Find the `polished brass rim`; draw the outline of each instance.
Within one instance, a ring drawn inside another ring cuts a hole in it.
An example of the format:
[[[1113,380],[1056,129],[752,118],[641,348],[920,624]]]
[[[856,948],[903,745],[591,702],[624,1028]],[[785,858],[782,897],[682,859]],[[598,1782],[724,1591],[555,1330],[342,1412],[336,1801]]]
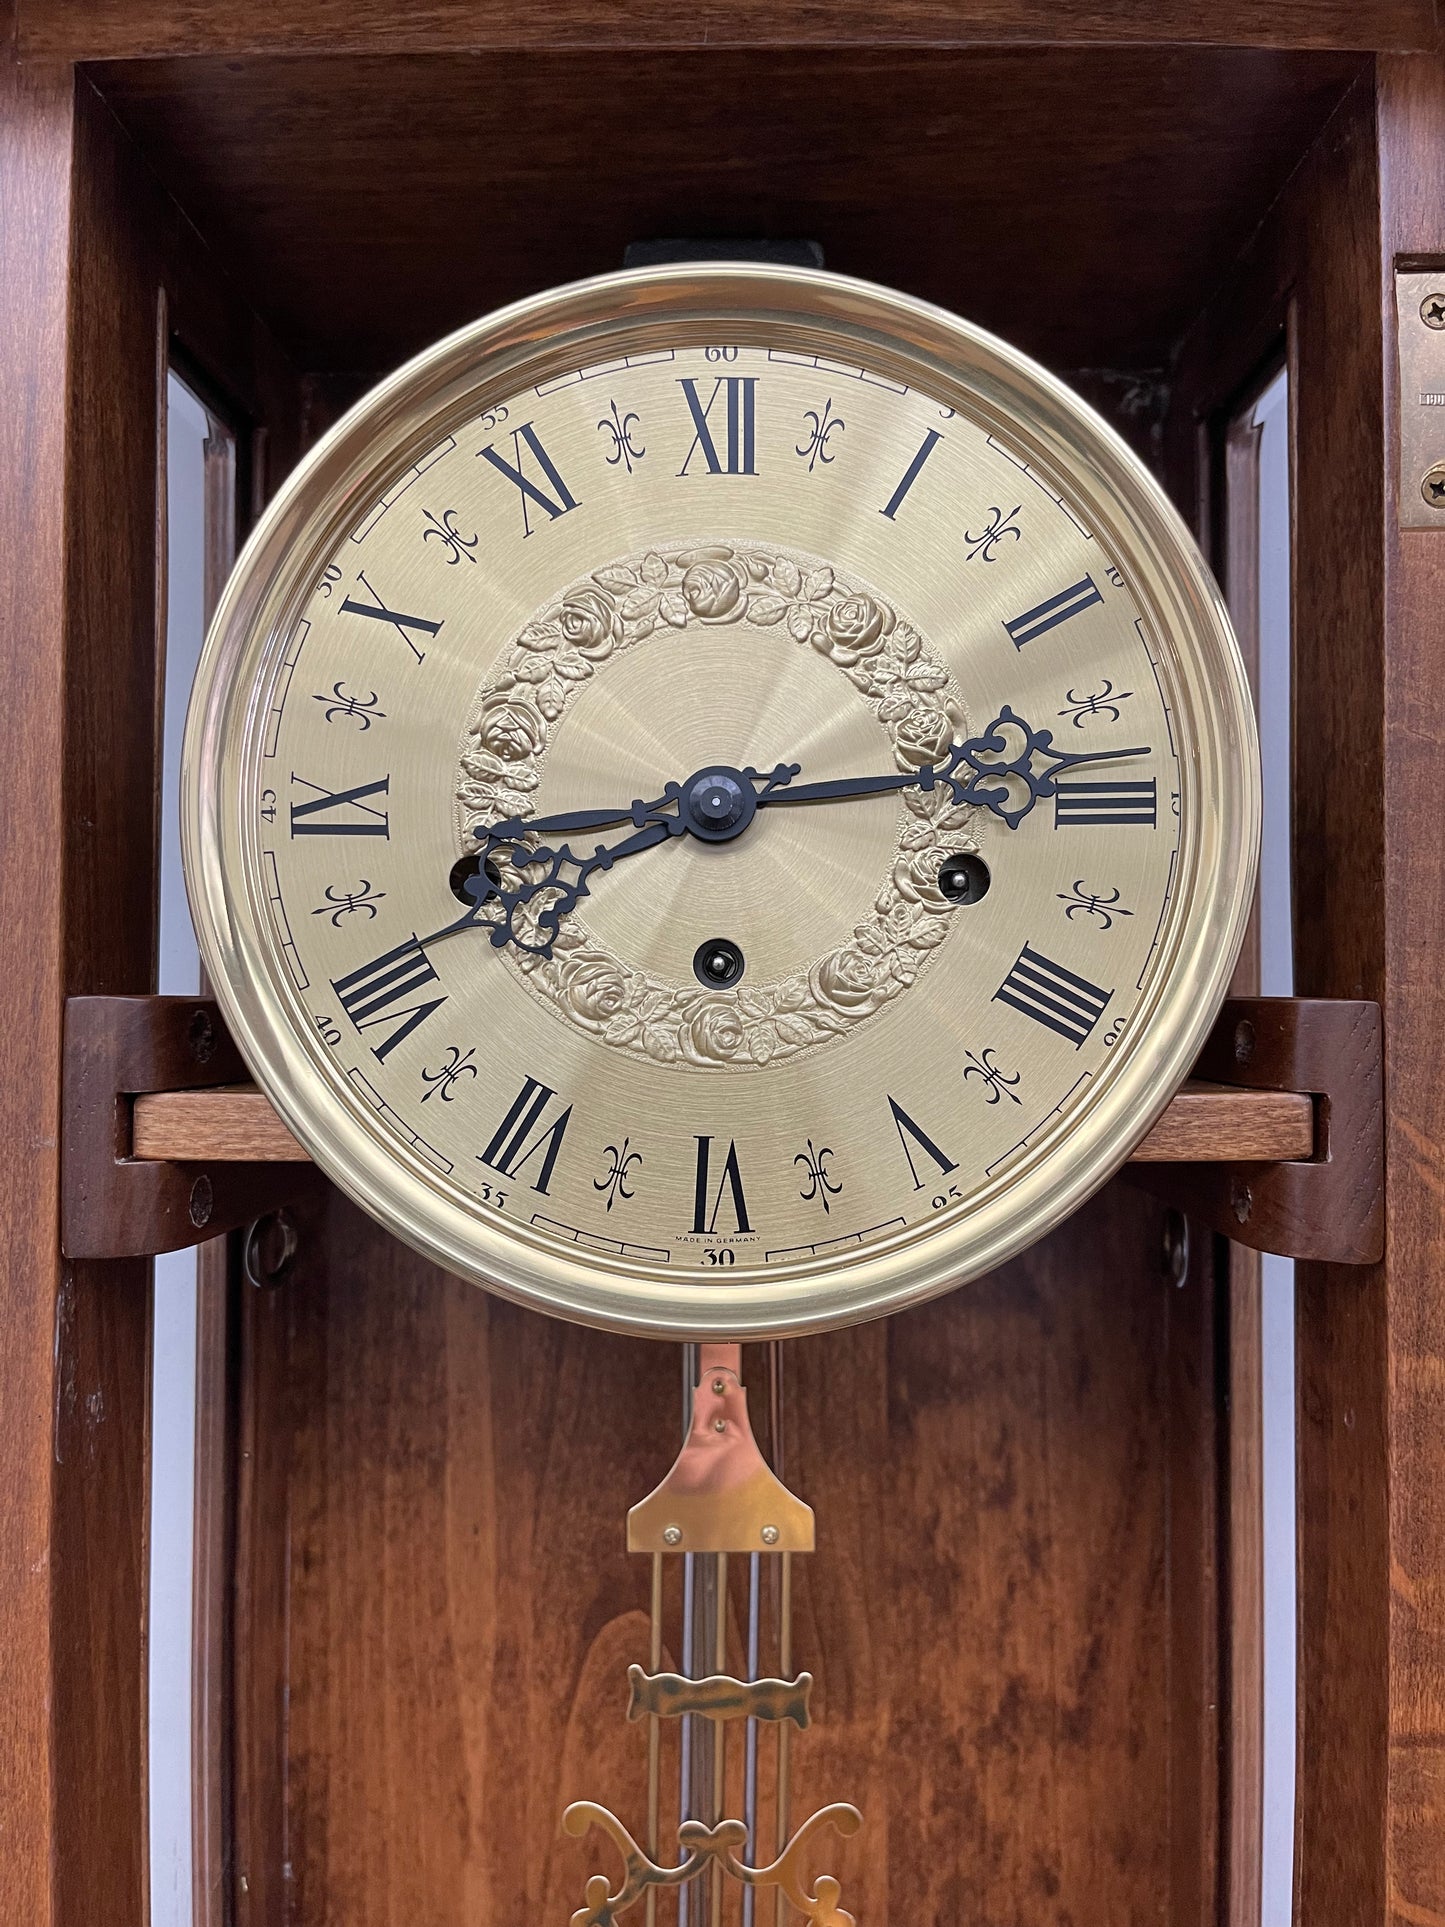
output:
[[[183,856],[202,955],[239,1046],[287,1125],[339,1186],[409,1243],[448,1269],[526,1304],[605,1328],[667,1337],[777,1336],[847,1324],[916,1303],[996,1266],[1065,1218],[1125,1160],[1187,1073],[1225,992],[1252,902],[1260,823],[1258,747],[1247,681],[1218,591],[1184,525],[1154,480],[1113,431],[1062,384],[1002,342],[942,311],[865,283],[829,274],[749,266],[716,265],[618,274],[579,283],[504,309],[436,345],[374,390],[336,426],[290,477],[252,536],[225,591],[202,656],[188,720],[184,759]],[[1038,1138],[1036,1162],[996,1188],[966,1217],[885,1251],[839,1256],[738,1285],[644,1278],[605,1253],[562,1256],[524,1234],[485,1222],[396,1147],[327,1060],[278,960],[265,922],[256,846],[241,805],[248,744],[261,723],[258,669],[294,619],[323,558],[353,517],[358,499],[373,499],[448,427],[523,387],[603,356],[606,342],[624,332],[632,349],[715,340],[723,323],[727,338],[843,354],[993,426],[1077,503],[1124,569],[1156,635],[1167,643],[1183,738],[1181,860],[1150,992],[1085,1103]]]

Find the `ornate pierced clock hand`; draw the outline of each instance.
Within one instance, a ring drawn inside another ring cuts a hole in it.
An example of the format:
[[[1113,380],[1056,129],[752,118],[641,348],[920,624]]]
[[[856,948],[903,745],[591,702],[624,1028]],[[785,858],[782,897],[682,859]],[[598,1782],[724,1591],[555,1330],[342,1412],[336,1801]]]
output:
[[[793,787],[799,764],[778,764],[770,774],[718,765],[707,766],[682,783],[669,782],[655,800],[635,799],[627,806],[558,813],[534,819],[513,818],[476,828],[478,868],[464,886],[475,908],[426,940],[431,941],[485,921],[493,944],[549,958],[563,917],[590,891],[590,878],[624,858],[683,834],[718,843],[740,835],[763,806],[847,800],[915,788],[928,792],[941,785],[949,789],[955,803],[986,808],[1014,829],[1040,800],[1054,794],[1060,772],[1077,766],[1149,754],[1147,747],[1075,753],[1054,748],[1051,730],[1036,730],[1006,704],[983,734],[953,745],[944,759],[914,772],[825,780]],[[634,834],[581,856],[567,845],[530,844],[532,838],[597,829],[630,820]],[[517,881],[498,880],[498,857]],[[486,921],[482,912],[495,901],[501,916]],[[541,899],[530,926],[525,912]]]
[[[950,790],[955,804],[969,804],[990,810],[1011,829],[1016,828],[1037,802],[1054,794],[1059,773],[1078,766],[1150,754],[1146,746],[1086,752],[1063,751],[1054,747],[1051,730],[1036,730],[1006,704],[982,734],[952,745],[946,757],[913,773],[829,780],[794,786],[758,797],[758,807],[842,800],[912,788],[928,792],[942,784]],[[1010,731],[1017,732],[1018,746],[1011,748]]]

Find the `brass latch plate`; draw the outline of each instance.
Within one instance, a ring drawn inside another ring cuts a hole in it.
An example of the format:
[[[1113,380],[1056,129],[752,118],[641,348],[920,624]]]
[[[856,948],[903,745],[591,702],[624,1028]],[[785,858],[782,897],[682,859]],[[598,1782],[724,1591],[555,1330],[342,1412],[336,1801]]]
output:
[[[1399,370],[1399,472],[1398,511],[1400,528],[1445,528],[1445,269],[1426,272],[1396,272],[1396,324]]]

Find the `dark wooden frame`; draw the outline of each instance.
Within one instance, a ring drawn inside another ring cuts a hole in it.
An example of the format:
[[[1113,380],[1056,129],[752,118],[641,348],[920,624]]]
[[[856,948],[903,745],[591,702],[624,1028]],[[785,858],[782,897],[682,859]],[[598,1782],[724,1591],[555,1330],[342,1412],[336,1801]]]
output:
[[[317,4],[243,14],[222,0],[188,10],[25,0],[0,69],[0,234],[13,269],[0,278],[1,448],[12,484],[0,515],[0,602],[10,654],[0,737],[6,847],[0,871],[0,968],[13,1000],[0,1108],[0,1184],[7,1229],[0,1297],[7,1417],[0,1441],[0,1648],[6,1654],[0,1781],[7,1901],[40,1927],[134,1927],[147,1909],[144,1781],[149,1301],[145,1261],[63,1262],[57,1244],[61,1010],[65,995],[147,991],[154,981],[158,384],[173,336],[234,395],[257,428],[257,493],[290,464],[308,408],[301,381],[71,60],[201,48],[226,52],[343,45],[333,10]],[[1295,578],[1296,686],[1310,695],[1296,727],[1297,986],[1305,995],[1377,998],[1385,1009],[1389,1119],[1386,1259],[1370,1272],[1310,1265],[1299,1272],[1300,1526],[1300,1732],[1298,1918],[1314,1923],[1416,1922],[1445,1911],[1445,1745],[1438,1713],[1445,1673],[1445,1487],[1438,1474],[1445,1336],[1438,1170],[1445,1129],[1445,1051],[1437,963],[1445,911],[1435,803],[1441,698],[1439,539],[1395,528],[1392,269],[1445,260],[1445,70],[1441,70],[1428,0],[1379,0],[1372,6],[1321,3],[1302,33],[1293,8],[1241,7],[1211,21],[1210,38],[1391,49],[1347,99],[1180,350],[1165,431],[1169,475],[1207,536],[1212,504],[1198,438],[1288,328],[1299,510]],[[1215,1472],[1228,1447],[1214,1375],[1224,1357],[1212,1269],[1196,1257],[1197,1291],[1182,1294],[1169,1326],[1173,1712],[1187,1747],[1174,1761],[1170,1920],[1204,1923],[1219,1909],[1218,1603],[1232,1576]],[[438,6],[420,27],[361,4],[348,9],[350,45],[519,43],[519,17]],[[276,1670],[253,1683],[237,1756],[237,1824],[269,1831],[274,1767],[261,1701],[282,1679]],[[795,1377],[821,1409],[840,1383],[865,1403],[879,1385],[878,1333],[815,1343]],[[1195,13],[1121,1],[1078,18],[1075,37],[1196,38]],[[258,1662],[275,1639],[275,1575],[242,1534],[236,1592]],[[258,1517],[285,1443],[266,1433],[253,1398],[243,1415],[241,1508]],[[241,1354],[298,1343],[282,1294],[246,1303]],[[956,39],[1029,37],[1027,9],[993,0],[948,28]],[[811,36],[818,21],[734,7],[723,18],[734,40]],[[547,1368],[578,1386],[606,1348],[575,1335],[549,1335]],[[880,41],[938,32],[919,12],[893,7],[871,17]],[[861,1546],[868,1509],[835,1495],[840,1534]],[[574,15],[527,15],[527,40],[576,32]],[[629,45],[655,36],[658,19],[641,6],[618,18]],[[279,1918],[280,1895],[260,1892],[247,1917]],[[889,1443],[875,1413],[869,1453]]]

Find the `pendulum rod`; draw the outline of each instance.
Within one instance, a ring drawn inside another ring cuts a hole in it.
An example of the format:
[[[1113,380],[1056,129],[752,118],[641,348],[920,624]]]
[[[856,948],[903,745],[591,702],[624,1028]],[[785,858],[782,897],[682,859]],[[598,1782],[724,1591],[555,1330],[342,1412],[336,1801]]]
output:
[[[617,1814],[589,1800],[574,1801],[563,1815],[563,1830],[577,1839],[596,1828],[608,1837],[621,1862],[620,1885],[600,1871],[587,1876],[585,1905],[571,1918],[571,1927],[608,1927],[645,1897],[645,1927],[658,1927],[657,1890],[676,1890],[678,1927],[723,1927],[729,1881],[742,1890],[742,1927],[760,1927],[755,1892],[771,1886],[778,1897],[777,1923],[789,1908],[818,1927],[853,1927],[853,1917],[840,1904],[841,1884],[831,1873],[808,1874],[818,1839],[825,1830],[846,1838],[859,1830],[862,1816],[847,1802],[824,1806],[789,1833],[790,1728],[810,1726],[811,1673],[792,1673],[792,1554],[814,1551],[814,1515],[765,1462],[751,1429],[737,1343],[688,1347],[685,1356],[685,1435],[677,1459],[659,1486],[627,1514],[627,1548],[652,1556],[648,1666],[629,1665],[627,1719],[647,1722],[647,1802],[645,1844],[640,1844]],[[772,1857],[761,1858],[758,1819],[758,1757],[764,1726],[776,1728],[777,1808]],[[663,1844],[661,1721],[675,1721],[680,1735],[679,1808],[675,1839]],[[728,1625],[730,1560],[747,1556],[746,1664],[730,1672]],[[665,1670],[665,1554],[679,1555],[683,1568],[680,1672]],[[729,1809],[727,1727],[743,1721],[742,1813]],[[778,1663],[774,1675],[762,1658],[764,1571],[776,1572],[768,1593],[776,1610]],[[773,1348],[773,1452],[780,1457],[779,1375]]]

